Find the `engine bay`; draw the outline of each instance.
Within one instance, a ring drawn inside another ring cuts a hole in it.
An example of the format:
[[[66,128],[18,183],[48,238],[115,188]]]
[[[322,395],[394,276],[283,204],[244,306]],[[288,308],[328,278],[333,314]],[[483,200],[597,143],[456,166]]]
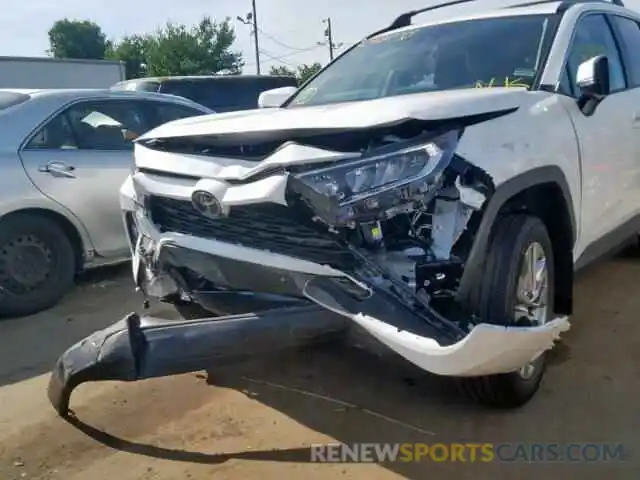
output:
[[[286,200],[295,207],[299,201],[317,215],[312,218],[337,236],[368,265],[379,272],[359,272],[364,276],[379,275],[404,291],[404,298],[410,292],[415,301],[449,314],[454,310],[458,285],[485,207],[495,188],[491,175],[454,154],[429,179],[404,186],[388,193],[393,196],[393,203],[385,203],[384,191],[362,208],[354,208],[350,218],[346,220],[335,213],[336,204],[299,182],[291,182],[294,193]],[[378,151],[396,143],[409,142],[414,138],[427,138],[434,135],[428,131],[411,129],[402,131],[403,135],[379,135],[365,147],[364,152]]]

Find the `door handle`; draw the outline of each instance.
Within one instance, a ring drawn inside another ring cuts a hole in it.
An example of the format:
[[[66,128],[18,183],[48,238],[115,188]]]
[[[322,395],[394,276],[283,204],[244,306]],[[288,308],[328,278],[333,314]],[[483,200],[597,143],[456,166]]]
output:
[[[43,173],[48,173],[55,177],[64,178],[76,178],[74,173],[72,173],[75,169],[75,167],[64,162],[58,161],[52,161],[43,166],[40,166],[38,170]]]

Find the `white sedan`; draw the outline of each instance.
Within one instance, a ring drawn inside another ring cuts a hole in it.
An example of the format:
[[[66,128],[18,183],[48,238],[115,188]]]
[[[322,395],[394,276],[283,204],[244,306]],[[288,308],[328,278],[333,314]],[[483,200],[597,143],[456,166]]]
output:
[[[128,259],[129,251],[119,206],[119,188],[132,169],[132,140],[143,133],[166,122],[182,118],[212,113],[208,108],[180,97],[154,93],[104,90],[0,90],[0,278],[0,316],[20,316],[37,312],[55,304],[73,284],[75,275],[82,269]]]

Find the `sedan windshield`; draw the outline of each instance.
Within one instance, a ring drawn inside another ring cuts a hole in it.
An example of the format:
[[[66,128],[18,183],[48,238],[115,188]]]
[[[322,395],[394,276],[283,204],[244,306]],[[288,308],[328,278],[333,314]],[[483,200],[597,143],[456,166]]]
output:
[[[552,15],[521,15],[488,18],[439,24],[381,35],[364,41],[346,53],[296,93],[287,106],[293,107],[368,100],[405,94],[465,88],[497,87],[531,87],[543,61],[544,46],[548,44]]]

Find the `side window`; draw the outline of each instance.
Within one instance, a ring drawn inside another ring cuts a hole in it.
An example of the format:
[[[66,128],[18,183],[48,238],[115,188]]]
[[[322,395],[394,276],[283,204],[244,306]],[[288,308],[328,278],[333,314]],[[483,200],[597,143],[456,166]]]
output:
[[[66,114],[80,149],[91,150],[128,150],[132,148],[132,141],[138,136],[148,130],[143,111],[138,102],[114,100],[100,100],[102,101],[85,102],[74,105],[67,110]]]
[[[153,102],[152,108],[154,113],[153,114],[151,128],[154,128],[162,124],[179,119],[201,115],[206,114],[199,110],[181,105],[169,103]]]
[[[206,103],[206,91],[200,88],[201,83],[191,80],[175,80],[173,81],[168,81],[162,84],[160,92],[185,98],[196,102],[211,108],[211,106]]]
[[[29,142],[25,148],[30,150],[39,149],[77,149],[78,147],[71,128],[65,113],[61,113],[55,117],[42,127]]]
[[[264,89],[258,89],[257,85],[252,88],[250,82],[233,79],[220,79],[209,81],[205,80],[186,82],[188,81],[167,83],[161,92],[180,96],[189,99],[207,107],[215,111],[223,112],[242,109],[257,108],[257,98]]]
[[[218,99],[218,104],[222,109],[229,110],[253,109],[258,107],[258,98],[261,92],[268,89],[259,83],[249,80],[232,81],[223,81],[216,85],[216,96]]]
[[[611,19],[620,34],[622,46],[625,52],[625,59],[627,63],[627,69],[629,77],[628,81],[630,87],[635,87],[640,86],[640,58],[638,55],[638,49],[640,49],[640,25],[636,22],[628,18],[617,16],[612,16]]]
[[[576,28],[572,45],[569,53],[568,64],[572,84],[577,92],[576,76],[579,65],[583,62],[598,55],[606,55],[609,61],[610,75],[610,87],[612,91],[623,90],[626,86],[620,55],[614,38],[608,23],[603,15],[588,15],[580,20]]]

